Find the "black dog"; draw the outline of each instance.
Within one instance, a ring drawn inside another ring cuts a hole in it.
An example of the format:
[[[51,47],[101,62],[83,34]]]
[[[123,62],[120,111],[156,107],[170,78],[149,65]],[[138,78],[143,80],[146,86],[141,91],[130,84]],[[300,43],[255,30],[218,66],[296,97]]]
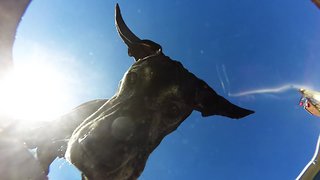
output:
[[[116,5],[116,24],[119,34],[128,47],[129,56],[133,56],[136,61],[124,76],[118,91],[111,99],[94,100],[81,105],[59,119],[55,121],[38,124],[31,129],[19,128],[19,123],[10,122],[15,126],[5,126],[5,119],[0,118],[0,140],[1,162],[3,166],[0,173],[1,177],[7,178],[15,177],[19,179],[47,179],[46,175],[49,171],[49,166],[56,157],[65,157],[79,169],[83,172],[83,177],[90,179],[137,179],[143,170],[148,157],[160,143],[164,137],[175,130],[190,114],[194,110],[201,112],[203,116],[220,115],[232,118],[241,118],[254,112],[234,105],[219,95],[203,81],[184,68],[180,62],[172,60],[163,54],[160,45],[149,40],[141,40],[131,32],[122,19],[118,5]],[[9,67],[12,62],[11,51],[17,26],[24,11],[31,0],[11,1],[7,0],[0,3],[0,7],[9,13],[0,13],[0,25],[4,24],[4,28],[0,30],[0,55],[3,59],[7,59],[6,65]],[[27,149],[37,148],[37,159]],[[0,74],[5,71],[1,66]],[[6,164],[15,162],[13,166]]]
[[[134,179],[138,178],[144,168],[149,155],[160,143],[164,137],[174,131],[191,113],[194,110],[201,112],[202,116],[220,115],[232,118],[241,118],[254,112],[234,105],[219,95],[202,80],[198,78],[183,67],[181,63],[173,60],[163,54],[161,46],[156,43],[149,40],[141,40],[131,32],[124,22],[121,16],[119,7],[117,4],[115,13],[116,25],[119,34],[128,47],[129,56],[133,56],[136,61],[125,74],[121,82],[118,92],[109,100],[104,103],[100,108],[81,123],[73,133],[68,143],[66,155],[67,159],[79,169],[83,172],[85,177],[89,179]]]

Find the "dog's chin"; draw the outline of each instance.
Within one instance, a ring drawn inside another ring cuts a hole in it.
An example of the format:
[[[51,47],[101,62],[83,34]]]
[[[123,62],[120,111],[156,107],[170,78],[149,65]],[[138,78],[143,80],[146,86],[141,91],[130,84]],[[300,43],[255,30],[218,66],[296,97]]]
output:
[[[124,158],[118,158],[123,160],[117,160],[117,156],[112,156],[112,158],[97,154],[91,152],[87,150],[85,146],[80,145],[78,151],[79,149],[79,155],[81,155],[81,158],[76,158],[81,161],[79,161],[79,168],[87,177],[91,177],[95,179],[105,179],[105,177],[111,177],[115,179],[126,179],[129,177],[131,177],[133,172],[134,172],[134,168],[130,165],[129,165],[136,156],[136,153],[132,153],[128,154],[128,156]],[[77,161],[73,163],[77,164]]]
[[[108,152],[103,143],[99,145],[95,144],[96,148],[89,146],[89,143],[96,142],[94,143],[99,143],[99,141],[91,141],[90,137],[86,137],[85,139],[79,139],[73,142],[74,143],[69,143],[68,149],[66,154],[66,158],[73,164],[81,170],[82,172],[90,177],[90,173],[95,172],[94,174],[104,176],[107,171],[110,175],[122,169],[128,162],[134,158],[136,153],[124,153],[112,151],[112,147],[110,152]]]

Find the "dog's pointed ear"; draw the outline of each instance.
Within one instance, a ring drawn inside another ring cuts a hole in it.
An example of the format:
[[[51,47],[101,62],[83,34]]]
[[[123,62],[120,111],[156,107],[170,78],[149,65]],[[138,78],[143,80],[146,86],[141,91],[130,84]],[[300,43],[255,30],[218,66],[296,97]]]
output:
[[[150,40],[142,40],[133,33],[128,27],[125,23],[122,17],[119,5],[117,4],[116,3],[115,14],[115,22],[118,33],[125,44],[127,45],[128,49],[128,55],[134,57],[136,61],[157,53],[162,53],[162,47],[158,44]]]
[[[199,80],[198,86],[196,92],[195,99],[194,104],[195,102],[194,109],[200,112],[201,112],[203,117],[214,115],[218,115],[225,116],[231,118],[238,119],[254,113],[254,111],[248,110],[235,105],[230,102],[223,97],[219,95],[210,87],[202,80]]]

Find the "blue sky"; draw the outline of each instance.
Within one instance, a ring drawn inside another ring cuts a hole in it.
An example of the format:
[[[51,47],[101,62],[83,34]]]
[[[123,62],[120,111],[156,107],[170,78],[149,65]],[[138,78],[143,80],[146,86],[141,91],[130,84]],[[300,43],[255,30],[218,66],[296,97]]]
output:
[[[186,68],[205,81],[219,93],[234,103],[257,111],[252,115],[239,121],[217,116],[202,118],[199,112],[194,112],[176,131],[166,137],[150,157],[140,179],[294,179],[309,161],[312,157],[320,130],[319,119],[310,115],[298,106],[299,94],[294,89],[278,93],[268,93],[234,97],[228,95],[250,90],[280,87],[289,84],[296,84],[308,86],[320,91],[319,68],[320,48],[320,10],[309,1],[270,0],[264,1],[244,0],[240,2],[235,0],[195,1],[188,0],[136,1],[71,0],[67,1],[34,0],[29,7],[19,28],[14,49],[15,65],[26,63],[36,57],[55,68],[65,76],[64,83],[68,90],[68,100],[62,100],[66,112],[80,103],[97,98],[109,98],[115,93],[120,79],[134,61],[127,54],[127,49],[117,34],[114,24],[114,6],[118,2],[127,25],[142,39],[150,39],[162,45],[165,54],[173,59],[181,61]],[[58,160],[52,165],[50,175],[51,179],[80,179],[79,172],[62,160]]]

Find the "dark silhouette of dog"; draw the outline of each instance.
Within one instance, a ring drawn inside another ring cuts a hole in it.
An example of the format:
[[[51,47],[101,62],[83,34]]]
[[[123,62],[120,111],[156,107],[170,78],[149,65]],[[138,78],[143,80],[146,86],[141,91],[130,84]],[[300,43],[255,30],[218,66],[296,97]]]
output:
[[[79,106],[57,120],[50,122],[44,122],[30,129],[13,128],[9,127],[3,128],[8,133],[0,132],[0,142],[1,159],[0,164],[5,166],[1,166],[0,177],[11,177],[13,171],[19,179],[47,179],[50,164],[56,157],[65,157],[81,171],[84,179],[137,179],[142,172],[149,156],[152,152],[161,142],[164,137],[172,132],[195,110],[201,112],[202,116],[219,115],[237,119],[253,113],[253,111],[238,107],[216,93],[208,84],[191,73],[179,62],[171,59],[163,54],[161,46],[150,40],[141,40],[127,27],[121,16],[119,7],[117,4],[115,16],[118,33],[128,48],[128,55],[134,57],[136,62],[131,66],[122,79],[117,93],[110,99],[93,100]],[[7,19],[0,11],[0,25],[5,24],[5,28],[0,30],[0,56],[9,61],[4,62],[6,67],[11,66],[12,56],[11,51],[17,26],[30,0],[6,0],[0,3],[0,7],[11,7],[10,13],[12,18]],[[36,148],[36,156],[32,155],[28,149]],[[15,162],[14,166],[9,166],[4,163]],[[0,117],[0,131],[4,123]],[[10,5],[18,5],[17,9]],[[14,123],[17,128],[20,123]],[[27,167],[32,169],[25,172]]]
[[[85,177],[89,179],[134,179],[138,178],[145,166],[147,159],[152,152],[160,143],[164,137],[174,131],[191,113],[194,110],[201,112],[202,116],[219,115],[239,119],[254,112],[244,109],[233,104],[217,94],[209,85],[184,68],[180,62],[171,59],[163,54],[161,46],[154,42],[149,40],[142,40],[132,33],[123,21],[118,4],[116,6],[115,18],[116,20],[116,25],[119,35],[128,47],[128,52],[129,56],[133,56],[136,61],[125,74],[121,81],[120,86],[117,92],[111,99],[106,102],[95,112],[82,122],[74,131],[68,143],[66,154],[66,158],[80,170],[83,172]]]

